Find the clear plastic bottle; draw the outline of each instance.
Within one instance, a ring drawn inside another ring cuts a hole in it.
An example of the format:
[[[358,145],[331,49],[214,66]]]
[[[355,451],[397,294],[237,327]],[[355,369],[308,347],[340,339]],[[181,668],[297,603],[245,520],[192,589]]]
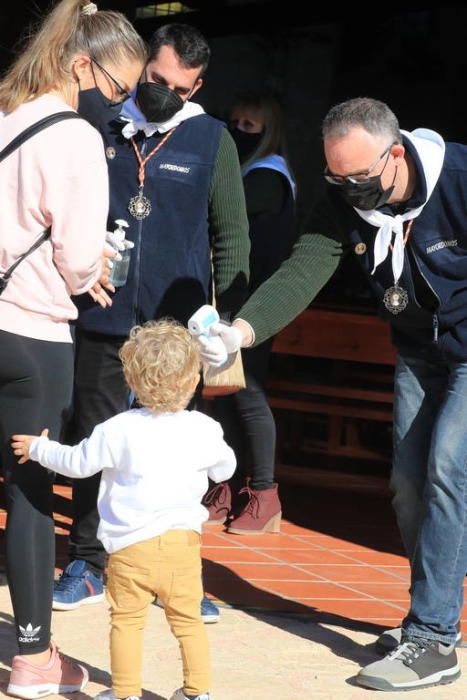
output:
[[[134,243],[125,239],[125,228],[129,228],[129,225],[125,220],[119,219],[115,221],[117,227],[114,232],[115,238],[119,244],[124,246],[124,248],[118,252],[113,261],[113,265],[110,276],[110,282],[116,287],[120,287],[124,285],[127,280],[131,254],[131,250],[134,246]]]

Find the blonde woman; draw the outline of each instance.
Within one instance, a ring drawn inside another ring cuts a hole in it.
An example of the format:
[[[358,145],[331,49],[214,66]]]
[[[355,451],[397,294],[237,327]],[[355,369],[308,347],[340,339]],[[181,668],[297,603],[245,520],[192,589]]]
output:
[[[0,403],[1,459],[6,485],[8,517],[6,539],[7,576],[14,610],[19,653],[13,660],[8,694],[27,699],[54,693],[80,690],[88,680],[86,670],[63,657],[50,639],[51,608],[54,570],[54,526],[52,514],[52,476],[33,463],[19,467],[8,443],[12,434],[20,430],[30,432],[47,425],[56,438],[72,394],[73,360],[69,322],[78,314],[69,296],[89,291],[97,302],[106,305],[103,253],[108,205],[108,177],[102,139],[95,127],[112,118],[136,83],[145,61],[145,46],[123,14],[98,11],[96,5],[78,0],[61,0],[50,13],[0,82],[0,185],[0,277],[4,286],[0,296]],[[44,118],[63,113],[59,122],[45,127],[13,150],[15,139],[30,127],[43,124]]]
[[[142,696],[141,674],[144,626],[148,609],[156,596],[162,599],[167,620],[179,643],[183,662],[183,686],[173,694],[171,700],[209,700],[210,676],[209,642],[200,611],[202,593],[200,543],[202,524],[209,516],[200,501],[207,488],[209,478],[216,482],[230,478],[235,468],[235,454],[224,440],[221,425],[203,413],[185,410],[199,381],[200,360],[197,342],[180,323],[165,319],[134,327],[120,351],[125,379],[142,407],[123,412],[97,425],[89,436],[73,447],[49,440],[44,429],[41,436],[15,435],[12,446],[22,465],[31,457],[47,468],[71,477],[86,478],[103,470],[98,500],[100,520],[98,535],[109,555],[107,595],[111,611],[111,649],[112,689],[99,694],[95,700],[136,700]]]

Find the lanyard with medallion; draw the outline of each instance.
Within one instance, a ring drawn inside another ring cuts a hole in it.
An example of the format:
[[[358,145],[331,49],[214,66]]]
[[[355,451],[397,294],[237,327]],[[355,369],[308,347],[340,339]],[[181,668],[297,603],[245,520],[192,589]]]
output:
[[[402,288],[399,284],[399,279],[394,278],[394,285],[387,289],[384,294],[383,301],[384,305],[388,311],[395,315],[396,315],[404,311],[408,304],[408,295],[405,289]],[[404,248],[406,246],[414,220],[412,218],[408,223],[404,236],[403,243]],[[392,243],[389,246],[392,252],[393,248]]]
[[[144,190],[145,174],[145,165],[166,142],[175,130],[176,126],[170,129],[153,150],[143,159],[143,158],[133,137],[130,139],[139,164],[138,178],[139,182],[139,190],[138,194],[130,199],[128,206],[128,210],[135,219],[139,220],[143,220],[151,213],[152,207],[150,199],[143,194]]]

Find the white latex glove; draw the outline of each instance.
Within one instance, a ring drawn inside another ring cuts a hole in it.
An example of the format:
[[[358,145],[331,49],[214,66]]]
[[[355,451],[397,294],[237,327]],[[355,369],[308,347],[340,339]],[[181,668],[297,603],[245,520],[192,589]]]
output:
[[[241,331],[236,327],[221,321],[210,326],[210,336],[216,337],[216,336],[221,338],[228,354],[237,352],[241,347],[243,337]]]
[[[113,231],[107,231],[105,235],[105,250],[115,254],[113,258],[107,262],[108,267],[112,270],[113,264],[112,260],[121,260],[122,258],[119,252],[121,250],[125,250],[125,241],[120,241],[118,235],[117,237]]]
[[[228,354],[222,339],[218,336],[199,335],[197,339],[200,346],[200,356],[202,361],[214,367],[221,367],[227,360]]]
[[[242,334],[240,330],[223,322],[211,324],[209,336],[203,335],[199,336],[198,339],[201,349],[200,354],[203,361],[214,367],[221,367],[227,360],[228,355],[236,352],[240,349],[242,340]]]

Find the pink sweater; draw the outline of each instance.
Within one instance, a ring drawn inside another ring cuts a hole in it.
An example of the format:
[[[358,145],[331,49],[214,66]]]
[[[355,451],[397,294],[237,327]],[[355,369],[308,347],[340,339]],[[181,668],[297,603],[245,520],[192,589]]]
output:
[[[72,342],[68,321],[77,317],[77,310],[69,296],[87,292],[99,278],[108,210],[108,174],[102,138],[96,129],[84,120],[75,119],[57,123],[38,133],[0,163],[0,271],[4,271],[37,240],[43,230],[51,226],[51,237],[22,262],[14,272],[0,299],[0,330],[38,339],[61,342]],[[22,105],[9,115],[0,117],[0,151],[25,128],[45,116],[71,108],[55,95],[45,95],[31,102]]]

